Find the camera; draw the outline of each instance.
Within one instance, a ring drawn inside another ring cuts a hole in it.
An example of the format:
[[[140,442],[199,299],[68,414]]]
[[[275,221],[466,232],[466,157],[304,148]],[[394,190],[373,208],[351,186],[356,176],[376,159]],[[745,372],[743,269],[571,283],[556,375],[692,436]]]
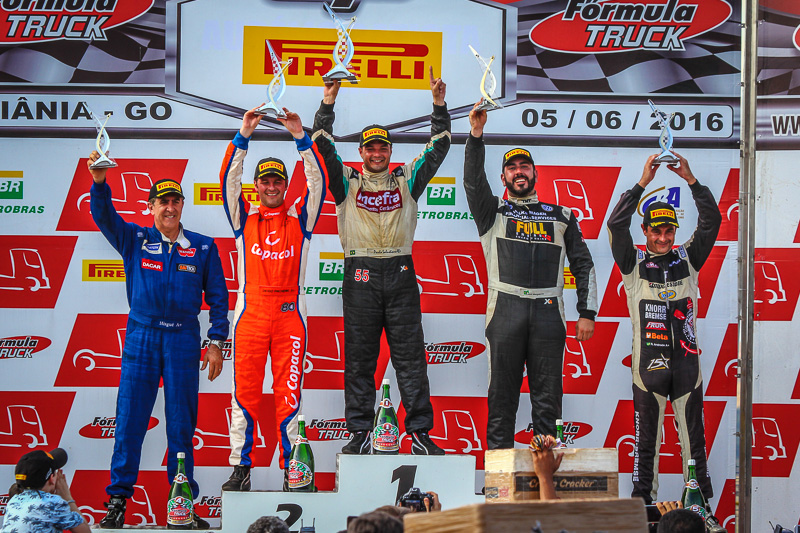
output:
[[[421,492],[419,488],[413,487],[396,502],[398,506],[409,508],[416,512],[427,512],[428,510],[425,505],[424,501],[425,497],[429,499],[430,505],[432,508],[434,501],[433,496],[430,494],[425,492]]]

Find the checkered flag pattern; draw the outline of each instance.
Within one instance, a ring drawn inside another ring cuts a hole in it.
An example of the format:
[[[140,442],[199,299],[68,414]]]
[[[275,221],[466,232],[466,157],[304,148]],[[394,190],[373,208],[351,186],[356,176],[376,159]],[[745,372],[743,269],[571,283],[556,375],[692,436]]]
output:
[[[800,39],[795,33],[800,25],[800,5],[796,5],[794,13],[788,13],[772,9],[760,8],[759,19],[762,23],[758,27],[759,68],[758,79],[758,96],[779,95],[800,95],[800,53],[792,37]]]

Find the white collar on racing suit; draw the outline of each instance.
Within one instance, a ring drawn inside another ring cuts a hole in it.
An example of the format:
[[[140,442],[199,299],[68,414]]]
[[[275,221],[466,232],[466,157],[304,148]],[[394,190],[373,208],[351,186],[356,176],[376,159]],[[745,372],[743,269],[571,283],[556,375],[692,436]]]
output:
[[[190,248],[191,244],[189,240],[185,237],[182,224],[180,226],[180,231],[178,236],[175,242],[178,243],[181,248],[186,249]],[[164,234],[159,231],[161,235],[162,241],[172,244],[172,243]]]

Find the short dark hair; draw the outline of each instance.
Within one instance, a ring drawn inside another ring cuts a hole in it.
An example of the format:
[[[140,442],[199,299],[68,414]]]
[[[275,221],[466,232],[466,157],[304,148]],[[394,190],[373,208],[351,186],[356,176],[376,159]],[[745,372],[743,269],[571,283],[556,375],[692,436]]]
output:
[[[376,511],[362,514],[348,524],[347,533],[403,533],[404,530],[402,521],[384,512]]]
[[[657,533],[705,533],[705,524],[700,515],[688,509],[676,509],[663,515],[658,524]]]
[[[289,529],[285,521],[275,516],[262,516],[250,525],[247,530],[247,533],[289,533]]]

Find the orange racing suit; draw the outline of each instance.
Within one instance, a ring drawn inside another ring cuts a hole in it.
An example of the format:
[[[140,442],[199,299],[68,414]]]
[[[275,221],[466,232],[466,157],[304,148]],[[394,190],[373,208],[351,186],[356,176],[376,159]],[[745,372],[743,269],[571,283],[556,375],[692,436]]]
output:
[[[255,427],[258,420],[267,355],[271,357],[275,413],[280,451],[280,467],[285,469],[297,431],[297,419],[301,406],[301,393],[306,340],[306,312],[303,286],[309,245],[313,229],[318,219],[327,189],[327,175],[322,158],[308,136],[295,141],[304,163],[306,186],[296,202],[287,208],[286,202],[275,209],[249,203],[242,193],[242,167],[250,140],[238,133],[227,149],[220,176],[225,211],[234,233],[238,255],[237,274],[240,281],[234,316],[232,409],[230,418],[231,466],[252,464],[250,454],[253,448]]]

